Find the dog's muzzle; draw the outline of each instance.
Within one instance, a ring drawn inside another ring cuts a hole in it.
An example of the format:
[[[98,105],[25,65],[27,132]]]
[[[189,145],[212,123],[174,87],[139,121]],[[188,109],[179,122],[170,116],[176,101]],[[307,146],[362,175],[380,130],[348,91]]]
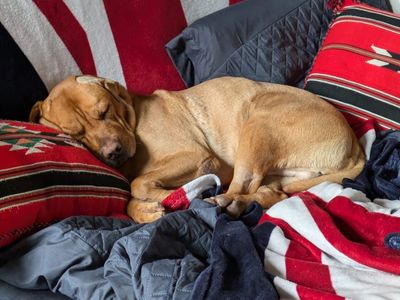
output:
[[[118,139],[103,139],[101,147],[99,153],[101,157],[105,162],[113,167],[115,167],[119,166],[123,163],[128,159],[128,156],[124,150],[121,143]]]

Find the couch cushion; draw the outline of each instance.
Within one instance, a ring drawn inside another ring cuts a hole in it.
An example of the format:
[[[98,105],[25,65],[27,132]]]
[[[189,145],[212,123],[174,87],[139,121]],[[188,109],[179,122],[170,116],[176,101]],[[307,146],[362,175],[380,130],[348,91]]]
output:
[[[346,6],[332,24],[319,53],[307,78],[305,88],[329,101],[344,113],[351,124],[357,123],[359,119],[375,118],[383,128],[400,129],[400,91],[398,87],[400,83],[400,16],[364,5]]]
[[[44,126],[27,123],[2,120],[0,126],[0,247],[10,243],[34,230],[72,215],[102,215],[121,214],[125,213],[126,202],[130,199],[129,184],[123,176],[101,162],[80,144],[70,137]]]

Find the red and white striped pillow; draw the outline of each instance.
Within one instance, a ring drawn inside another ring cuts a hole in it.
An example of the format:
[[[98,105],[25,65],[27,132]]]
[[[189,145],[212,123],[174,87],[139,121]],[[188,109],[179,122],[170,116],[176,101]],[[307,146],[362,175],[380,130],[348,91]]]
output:
[[[332,24],[310,72],[306,79],[305,89],[319,95],[334,105],[343,112],[351,124],[357,123],[361,119],[373,118],[384,128],[400,129],[400,16],[389,12],[380,10],[364,5],[346,6]]]

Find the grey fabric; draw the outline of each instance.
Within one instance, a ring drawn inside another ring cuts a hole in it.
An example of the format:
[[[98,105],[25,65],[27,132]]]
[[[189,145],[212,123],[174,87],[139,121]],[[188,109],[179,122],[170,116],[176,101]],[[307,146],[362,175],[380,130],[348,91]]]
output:
[[[11,247],[0,252],[0,279],[16,287],[26,289],[49,289],[54,293],[58,292],[74,299],[112,299],[113,291],[111,286],[103,275],[103,266],[114,243],[123,236],[138,229],[139,225],[133,225],[132,222],[109,218],[87,217],[73,217],[46,228],[32,235]]]
[[[32,290],[20,289],[10,285],[0,280],[0,299],[3,300],[66,300],[71,299],[58,293],[53,293],[47,290]]]
[[[187,86],[191,86],[212,78],[224,76],[243,76],[254,80],[272,82],[297,86],[302,86],[304,77],[311,64],[330,23],[332,17],[331,13],[326,7],[327,0],[293,0],[289,1],[273,0],[248,0],[232,6],[196,21],[165,46],[167,51]]]
[[[190,210],[170,214],[151,224],[139,225],[127,220],[95,217],[72,217],[42,230],[30,236],[11,247],[0,251],[0,280],[18,288],[41,290],[49,289],[55,293],[60,293],[73,299],[188,299],[195,280],[207,265],[208,254],[211,244],[212,233],[217,217],[217,208],[202,201],[197,209],[194,199]],[[0,285],[0,291],[7,292]]]
[[[362,2],[380,9],[391,11],[392,11],[392,8],[389,0],[363,0]]]

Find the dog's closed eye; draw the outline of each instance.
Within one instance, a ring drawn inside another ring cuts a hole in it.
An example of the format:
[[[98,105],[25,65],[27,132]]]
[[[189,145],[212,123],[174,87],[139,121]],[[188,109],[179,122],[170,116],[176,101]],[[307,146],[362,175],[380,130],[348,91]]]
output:
[[[98,109],[96,110],[95,119],[100,120],[104,120],[107,116],[107,115],[110,110],[110,105],[99,105]]]
[[[107,110],[99,112],[98,119],[100,120],[104,120],[106,117],[108,112],[108,108]]]

